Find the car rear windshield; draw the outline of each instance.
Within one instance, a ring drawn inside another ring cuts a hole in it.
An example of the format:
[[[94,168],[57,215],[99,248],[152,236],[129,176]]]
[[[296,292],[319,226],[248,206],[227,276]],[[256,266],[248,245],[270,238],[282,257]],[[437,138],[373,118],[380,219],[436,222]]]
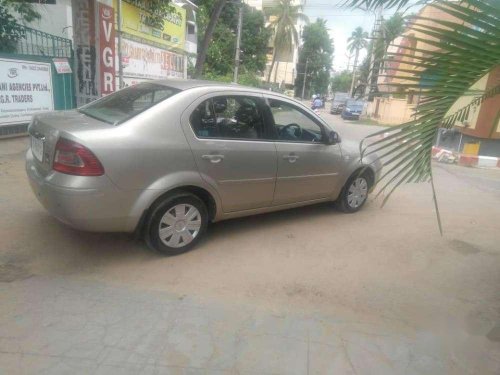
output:
[[[352,102],[347,102],[347,107],[349,107],[351,109],[362,110],[364,105],[363,102],[358,102],[350,101]]]
[[[333,102],[339,102],[346,101],[348,98],[348,94],[340,93],[341,94],[337,93],[338,94],[334,94]]]
[[[154,83],[144,82],[121,90],[82,107],[77,111],[94,118],[108,123],[117,125],[131,118],[162,101],[180,92],[180,90]]]

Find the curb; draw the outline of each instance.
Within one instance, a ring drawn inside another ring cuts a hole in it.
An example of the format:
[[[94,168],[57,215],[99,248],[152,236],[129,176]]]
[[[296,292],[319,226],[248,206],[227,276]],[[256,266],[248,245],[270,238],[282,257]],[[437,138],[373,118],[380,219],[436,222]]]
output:
[[[458,165],[470,167],[489,168],[500,168],[500,158],[496,157],[482,156],[462,154],[458,154],[452,151],[437,147],[433,146],[432,149],[432,158],[438,161],[443,162],[456,162]]]
[[[476,167],[493,168],[500,168],[500,158],[494,157],[466,155],[462,154],[459,155],[458,164],[464,166]]]

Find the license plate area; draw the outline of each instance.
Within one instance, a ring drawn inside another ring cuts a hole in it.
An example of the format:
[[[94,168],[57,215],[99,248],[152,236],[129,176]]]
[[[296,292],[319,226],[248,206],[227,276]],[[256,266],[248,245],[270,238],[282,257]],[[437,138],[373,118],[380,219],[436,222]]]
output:
[[[35,137],[31,136],[31,147],[32,153],[37,160],[41,162],[43,162],[44,147],[44,143],[42,139],[39,139]]]

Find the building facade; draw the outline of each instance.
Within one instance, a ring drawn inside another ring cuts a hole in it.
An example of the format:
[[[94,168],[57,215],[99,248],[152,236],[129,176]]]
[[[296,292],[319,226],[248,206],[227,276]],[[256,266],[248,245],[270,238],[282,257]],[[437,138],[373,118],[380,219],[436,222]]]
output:
[[[385,94],[374,98],[373,102],[369,103],[367,111],[368,116],[382,124],[391,125],[396,125],[411,120],[419,100],[419,92],[414,90],[406,91],[398,91],[399,88],[389,85],[395,83],[402,84],[409,83],[413,83],[413,81],[405,79],[406,76],[411,77],[411,71],[414,66],[408,64],[416,58],[422,57],[426,51],[434,50],[438,48],[421,40],[433,39],[415,29],[410,25],[402,34],[393,41],[387,52],[389,56],[396,54],[405,54],[406,56],[397,58],[392,61],[385,62],[383,67],[381,68],[377,83],[379,91]],[[438,10],[431,6],[424,6],[417,15],[425,19],[418,23],[432,26],[432,19],[437,17],[454,23],[456,19],[448,14]],[[397,77],[394,77],[395,69],[400,68],[403,72],[398,72]],[[416,48],[416,50],[407,48]]]

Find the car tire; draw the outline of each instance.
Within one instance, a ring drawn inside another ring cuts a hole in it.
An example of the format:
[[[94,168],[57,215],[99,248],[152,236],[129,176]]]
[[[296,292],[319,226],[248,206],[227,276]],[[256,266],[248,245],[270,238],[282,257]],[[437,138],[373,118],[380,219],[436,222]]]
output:
[[[167,197],[153,206],[149,215],[145,231],[145,242],[150,248],[168,256],[178,255],[187,252],[196,246],[205,233],[208,225],[208,211],[204,202],[194,195],[189,193],[181,193]]]
[[[366,202],[368,197],[368,193],[370,189],[370,179],[364,174],[360,175],[356,172],[348,179],[342,190],[340,195],[336,201],[337,207],[342,211],[346,213],[353,213],[359,211],[363,206]]]

